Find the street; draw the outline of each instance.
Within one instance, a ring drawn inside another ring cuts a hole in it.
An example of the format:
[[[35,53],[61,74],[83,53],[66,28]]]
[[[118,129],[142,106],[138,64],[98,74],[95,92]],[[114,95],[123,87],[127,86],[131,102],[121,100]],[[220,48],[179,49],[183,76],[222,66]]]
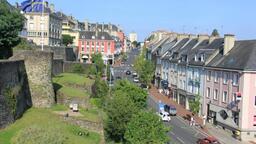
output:
[[[199,137],[200,138],[207,137],[193,127],[189,126],[181,117],[177,116],[173,116],[170,122],[164,122],[164,123],[167,127],[171,127],[171,131],[167,134],[170,136],[171,142],[173,144],[195,144]],[[116,77],[121,77],[121,79],[127,79],[133,82],[133,80],[132,75],[126,75],[126,71],[129,70],[132,72],[134,71],[132,66],[131,65],[133,64],[136,57],[139,53],[140,51],[137,49],[135,49],[128,53],[128,60],[123,64],[119,66],[114,67],[114,76],[116,80]]]

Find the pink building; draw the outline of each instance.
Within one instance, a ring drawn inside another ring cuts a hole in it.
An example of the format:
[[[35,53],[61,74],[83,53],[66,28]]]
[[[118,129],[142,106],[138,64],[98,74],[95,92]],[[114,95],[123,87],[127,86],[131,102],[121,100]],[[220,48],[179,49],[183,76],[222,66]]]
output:
[[[223,48],[216,50],[216,52],[210,60],[206,63],[205,70],[205,82],[204,101],[203,106],[205,107],[208,120],[214,124],[219,125],[234,132],[239,130],[240,134],[240,138],[247,141],[256,139],[256,40],[235,41],[234,35],[225,35],[224,40]]]
[[[101,53],[103,56],[103,58],[106,62],[107,60],[112,61],[114,61],[115,43],[111,36],[106,32],[101,32],[88,31],[84,32],[81,32],[78,44],[78,49],[81,60],[82,61],[86,61],[90,62],[91,56],[92,54],[97,53]]]

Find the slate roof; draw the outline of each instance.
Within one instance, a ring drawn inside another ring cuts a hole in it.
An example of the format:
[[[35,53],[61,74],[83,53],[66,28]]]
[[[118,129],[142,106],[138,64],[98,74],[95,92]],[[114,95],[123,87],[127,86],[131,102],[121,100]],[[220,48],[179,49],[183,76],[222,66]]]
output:
[[[192,65],[197,65],[201,66],[205,64],[205,62],[216,50],[223,49],[223,44],[224,40],[223,38],[219,38],[214,40],[210,43],[206,42],[209,40],[205,40],[205,42],[200,43],[198,47],[195,48],[189,52],[190,55],[189,60],[189,64]],[[205,58],[204,62],[197,60],[199,61],[195,61],[194,59],[195,55],[198,55],[199,58],[200,54],[204,54],[204,60]]]
[[[96,32],[92,31],[83,31],[85,32],[80,32],[80,39],[92,39],[92,36],[95,36],[95,39],[102,40],[102,36],[104,36],[104,40],[113,40],[113,38],[108,34],[110,33],[104,32],[98,32],[97,37],[96,36]]]
[[[250,70],[255,71],[256,69],[256,40],[243,40],[241,41],[236,41],[234,46],[227,55],[222,56],[224,55],[221,52],[210,61],[206,66],[211,67],[224,68],[228,69],[245,70]]]

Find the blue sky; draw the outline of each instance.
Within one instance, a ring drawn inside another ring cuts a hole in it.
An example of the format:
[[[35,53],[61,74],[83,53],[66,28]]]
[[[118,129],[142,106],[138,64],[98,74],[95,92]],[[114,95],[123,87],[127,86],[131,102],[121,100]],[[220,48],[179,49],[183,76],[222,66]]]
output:
[[[88,20],[94,22],[101,22],[108,23],[110,22],[121,26],[126,34],[133,31],[138,33],[139,40],[143,40],[147,36],[153,31],[160,29],[173,31],[183,33],[211,33],[212,29],[217,28],[221,34],[228,33],[235,34],[237,39],[256,39],[256,0],[121,0],[55,0],[48,0],[49,3],[55,3],[55,10],[61,11],[67,14],[71,14],[81,21]],[[20,3],[24,0],[7,0],[13,4],[16,2]]]

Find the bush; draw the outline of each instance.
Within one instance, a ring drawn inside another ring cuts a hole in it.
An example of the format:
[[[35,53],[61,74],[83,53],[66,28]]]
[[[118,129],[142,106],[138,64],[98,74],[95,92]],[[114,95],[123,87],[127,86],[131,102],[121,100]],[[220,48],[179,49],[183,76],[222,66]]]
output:
[[[63,144],[67,142],[67,137],[64,136],[60,130],[55,128],[51,128],[51,126],[47,126],[47,128],[38,126],[39,125],[33,125],[31,126],[26,128],[19,131],[17,134],[11,141],[12,144]]]
[[[82,65],[78,64],[75,64],[72,69],[73,74],[74,73],[78,73],[81,74],[85,73],[85,70]]]

